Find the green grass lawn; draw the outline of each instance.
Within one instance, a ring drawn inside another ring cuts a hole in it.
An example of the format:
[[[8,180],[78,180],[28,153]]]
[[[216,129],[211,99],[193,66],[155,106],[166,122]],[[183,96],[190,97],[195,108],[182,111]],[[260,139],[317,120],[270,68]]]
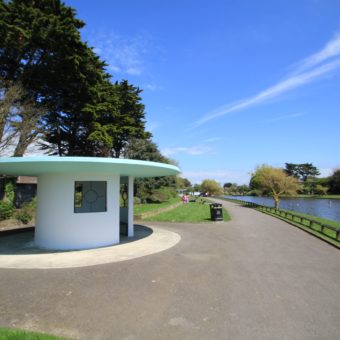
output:
[[[157,210],[168,206],[174,204],[181,201],[179,197],[175,197],[165,202],[159,203],[151,203],[134,205],[134,215],[138,215],[155,210]]]
[[[317,198],[334,199],[340,199],[340,195],[309,195],[299,194],[301,195],[292,196],[288,196],[282,195],[282,197],[289,198]]]
[[[170,211],[146,218],[144,220],[151,221],[165,221],[165,222],[202,223],[211,221],[210,216],[210,207],[208,204],[204,204],[193,202],[186,204],[182,204],[178,207]],[[223,208],[223,215],[224,221],[229,221],[230,217],[227,211]]]
[[[16,329],[0,328],[0,340],[66,340],[66,338],[63,338],[55,336],[42,333],[30,332]]]

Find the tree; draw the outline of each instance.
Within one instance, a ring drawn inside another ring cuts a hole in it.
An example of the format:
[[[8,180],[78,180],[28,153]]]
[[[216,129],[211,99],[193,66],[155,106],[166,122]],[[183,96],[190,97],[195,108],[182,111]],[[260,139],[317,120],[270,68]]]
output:
[[[40,126],[41,118],[44,113],[43,107],[30,99],[19,82],[8,86],[2,86],[2,93],[0,96],[0,153],[13,153],[14,156],[23,156],[24,153],[29,144],[36,140],[41,132]]]
[[[95,95],[95,85],[103,79],[105,65],[81,39],[79,30],[84,26],[83,22],[75,17],[75,11],[58,0],[41,0],[37,1],[19,0],[6,1],[0,0],[0,76],[4,81],[1,85],[1,90],[8,90],[8,84],[15,83],[21,83],[28,99],[38,107],[43,106],[46,111],[44,121],[47,143],[45,147],[55,153],[62,154],[78,154],[86,142],[86,136],[83,132],[88,118],[82,111],[84,105],[92,100]],[[22,145],[16,152],[22,154],[29,143],[33,140],[32,130],[21,139]]]
[[[125,159],[126,158],[141,160],[152,161],[166,163],[170,164],[174,164],[173,160],[169,159],[162,155],[157,146],[151,139],[140,139],[132,138],[125,147],[122,153]],[[163,188],[171,188],[176,189],[176,176],[167,176],[165,177],[139,178],[135,179],[135,188],[136,196],[144,200],[148,200],[152,195],[154,191]]]
[[[340,169],[335,169],[333,173],[329,178],[329,184],[330,188],[329,191],[333,194],[340,194]]]
[[[241,195],[245,195],[249,193],[250,189],[248,185],[239,185],[238,187],[238,191]]]
[[[12,123],[15,119],[17,107],[20,102],[22,95],[22,89],[16,85],[12,85],[7,88],[2,87],[0,98],[0,153],[7,152],[10,147],[12,146],[16,137],[16,131],[12,128]]]
[[[192,185],[190,181],[186,178],[184,178],[177,176],[176,179],[176,187],[180,189],[187,189],[192,187]]]
[[[228,183],[224,183],[223,188],[224,194],[226,194],[233,185],[233,183],[229,182]]]
[[[151,138],[145,139],[131,138],[128,143],[125,147],[122,152],[122,156],[125,158],[140,160],[144,160],[157,162],[161,162],[170,164],[174,164],[174,161],[162,155],[158,148],[157,144],[152,141]]]
[[[93,154],[102,156],[119,158],[125,146],[127,146],[130,139],[147,139],[151,137],[150,133],[145,131],[145,117],[144,106],[141,102],[140,92],[142,92],[139,88],[127,83],[129,82],[125,80],[119,83],[111,84],[108,80],[101,85],[101,90],[96,103],[87,105],[84,110],[90,115],[92,123],[90,127],[88,141],[92,143]]]
[[[202,192],[201,185],[196,183],[195,185],[194,183],[193,190],[195,192]]]
[[[142,90],[128,83],[128,80],[123,80],[119,85],[118,89],[119,93],[119,116],[117,122],[117,136],[114,140],[112,147],[115,157],[119,157],[123,149],[131,138],[140,139],[145,139],[151,138],[151,133],[145,131],[145,108],[141,101],[140,95]]]
[[[203,192],[207,192],[210,195],[218,195],[222,194],[223,191],[220,184],[217,181],[209,179],[206,179],[202,181],[201,185],[201,189]]]
[[[275,204],[275,208],[278,209],[279,205],[280,196],[284,194],[295,194],[298,188],[298,183],[296,178],[289,176],[280,168],[276,168],[266,165],[261,166],[257,167],[251,177],[250,185],[252,189],[256,189],[260,190],[264,192],[271,192],[273,196]]]
[[[308,178],[313,178],[319,175],[320,175],[320,173],[318,169],[311,163],[293,164],[295,163],[285,163],[285,168],[284,170],[287,175],[292,176],[302,181],[302,182],[306,182]]]
[[[247,194],[250,190],[248,185],[238,185],[237,183],[233,183],[227,182],[229,183],[225,183],[223,187],[224,193],[224,194],[229,195],[243,195]]]

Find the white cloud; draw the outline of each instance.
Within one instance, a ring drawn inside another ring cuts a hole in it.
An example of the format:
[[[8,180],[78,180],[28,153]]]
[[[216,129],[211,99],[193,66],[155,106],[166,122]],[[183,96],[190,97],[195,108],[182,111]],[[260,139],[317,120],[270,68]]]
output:
[[[122,72],[121,68],[120,68],[117,66],[109,65],[107,68],[108,70],[114,73],[118,73]]]
[[[195,155],[209,154],[213,153],[213,149],[209,147],[203,146],[194,146],[192,147],[182,147],[166,148],[161,150],[162,154],[164,154],[166,156],[170,156],[175,154],[182,153],[190,155]]]
[[[107,70],[113,73],[123,73],[138,76],[144,72],[145,68],[145,55],[149,52],[151,44],[149,38],[143,34],[130,39],[123,37],[113,32],[105,33],[93,32],[89,34],[90,45],[94,45],[94,52],[100,55],[105,60],[108,65]]]
[[[155,84],[151,83],[145,83],[147,84],[143,84],[142,88],[143,86],[143,88],[152,92],[157,91],[162,89],[162,88]]]
[[[238,102],[226,105],[218,108],[208,113],[200,119],[195,122],[195,126],[201,125],[213,119],[232,113],[240,111],[264,102],[276,97],[284,93],[307,84],[322,77],[330,74],[340,67],[340,37],[337,37],[328,43],[323,50],[305,59],[299,68],[296,73],[281,81],[273,86],[268,88],[252,97],[244,99]]]
[[[340,56],[340,35],[338,34],[331,40],[330,40],[322,50],[312,55],[305,59],[300,63],[298,68],[297,71],[300,72],[307,69],[315,66],[329,59]]]
[[[137,75],[137,76],[142,74],[143,69],[140,67],[131,67],[127,69],[126,68],[126,73],[130,75]]]
[[[217,137],[211,137],[213,138],[209,138],[202,141],[204,143],[210,143],[218,141],[222,139],[223,138]]]
[[[277,117],[271,118],[273,119],[266,120],[266,122],[274,122],[283,120],[296,118],[300,117],[304,115],[304,113],[294,113],[296,114],[291,114]]]

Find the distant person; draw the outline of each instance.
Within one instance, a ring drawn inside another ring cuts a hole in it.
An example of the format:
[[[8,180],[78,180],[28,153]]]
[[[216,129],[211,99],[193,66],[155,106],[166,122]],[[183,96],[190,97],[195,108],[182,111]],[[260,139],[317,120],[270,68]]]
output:
[[[189,196],[185,194],[182,196],[182,202],[185,204],[189,202]]]

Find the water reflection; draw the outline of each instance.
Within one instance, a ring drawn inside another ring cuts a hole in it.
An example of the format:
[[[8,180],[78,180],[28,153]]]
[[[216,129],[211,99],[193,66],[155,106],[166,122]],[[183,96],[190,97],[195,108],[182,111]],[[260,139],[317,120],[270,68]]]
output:
[[[340,199],[327,199],[305,198],[280,198],[280,208],[299,212],[340,222]],[[274,202],[273,198],[267,197],[241,196],[225,196],[223,197],[238,199],[256,203],[262,205],[274,207]]]

